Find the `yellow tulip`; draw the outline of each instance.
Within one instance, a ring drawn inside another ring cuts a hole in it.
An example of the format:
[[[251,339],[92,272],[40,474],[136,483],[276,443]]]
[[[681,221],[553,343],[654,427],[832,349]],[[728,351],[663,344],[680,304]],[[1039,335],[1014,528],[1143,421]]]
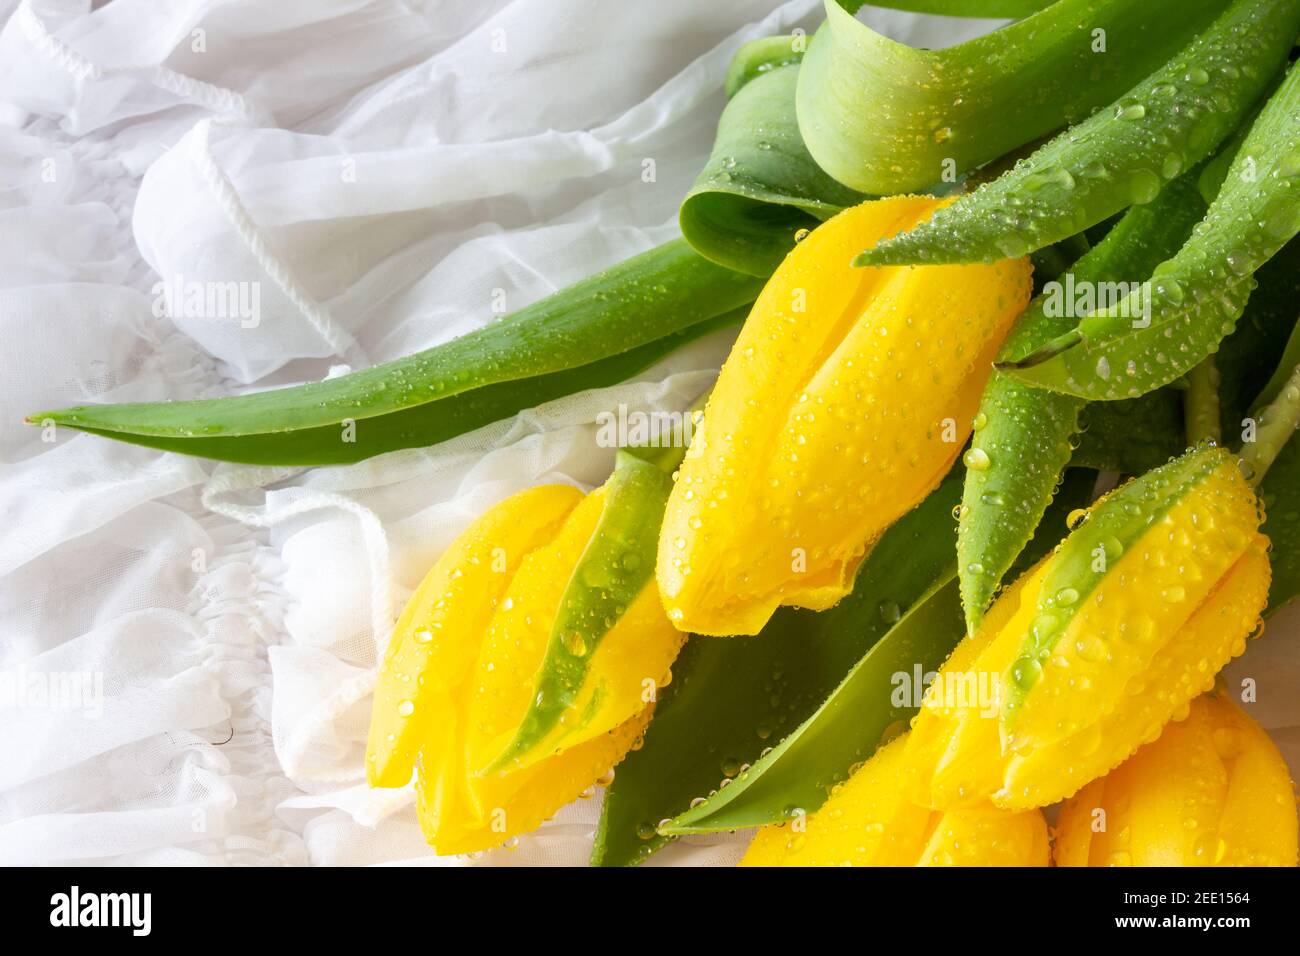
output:
[[[1058,821],[1054,858],[1059,866],[1297,866],[1297,819],[1294,787],[1286,765],[1268,734],[1224,695],[1208,695],[1193,701],[1186,719],[1168,725],[1156,742],[1146,745],[1110,774],[1088,785],[1063,806]]]
[[[660,538],[657,572],[664,605],[679,629],[708,635],[756,634],[780,604],[825,610],[847,594],[856,570],[875,538],[938,484],[970,433],[972,421],[997,348],[1031,295],[1031,267],[1026,259],[984,265],[852,268],[849,263],[861,248],[927,218],[942,202],[928,197],[904,196],[863,203],[820,225],[788,255],[759,296],[722,370],[670,498]]]
[[[663,679],[684,638],[667,620],[649,578],[649,554],[639,593],[615,620],[603,620],[585,632],[552,633],[563,604],[581,604],[586,586],[574,573],[607,514],[608,487],[585,495],[569,486],[531,488],[500,503],[469,527],[440,558],[411,598],[397,625],[378,678],[367,750],[367,772],[371,786],[404,787],[416,770],[420,819],[427,839],[442,854],[486,849],[534,828],[613,768],[645,730],[652,708],[646,686]],[[581,681],[547,722],[527,723],[544,712],[542,690],[557,666],[578,667]]]
[[[1270,579],[1266,537],[1258,533],[1261,517],[1256,497],[1233,460],[1224,450],[1206,445],[1129,483],[1099,501],[1057,550],[1013,585],[992,607],[979,632],[960,643],[928,691],[911,733],[912,758],[920,769],[912,797],[930,806],[948,807],[986,800],[1013,810],[1044,806],[1068,796],[1122,762],[1213,685],[1215,675],[1258,630]]]
[[[908,775],[905,735],[884,746],[828,798],[827,802],[801,825],[795,822],[760,829],[740,864],[746,866],[1047,866],[1050,855],[1046,822],[1040,810],[1013,812],[986,805],[938,812],[908,801],[898,781]]]

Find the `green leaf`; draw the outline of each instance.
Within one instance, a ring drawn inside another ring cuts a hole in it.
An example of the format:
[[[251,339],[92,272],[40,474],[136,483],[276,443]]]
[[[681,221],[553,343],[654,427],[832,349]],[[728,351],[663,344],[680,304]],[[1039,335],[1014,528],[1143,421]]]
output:
[[[799,65],[781,65],[759,71],[749,44],[736,56],[744,75],[752,77],[740,87],[722,113],[712,154],[681,207],[679,218],[683,235],[702,255],[728,268],[755,275],[768,276],[793,247],[798,230],[808,230],[848,206],[856,205],[863,197],[834,181],[814,162],[803,143],[795,116],[795,92]],[[789,37],[756,42],[777,46],[757,52],[770,57],[788,45]]]
[[[668,840],[654,831],[658,822],[685,809],[694,797],[702,797],[742,765],[755,762],[765,748],[775,745],[817,708],[868,648],[941,579],[953,574],[953,510],[959,498],[960,474],[955,474],[884,534],[860,569],[853,592],[835,607],[822,613],[790,608],[781,608],[758,636],[743,638],[691,637],[673,668],[673,679],[662,695],[642,748],[633,752],[620,764],[607,794],[592,860],[598,865],[636,864]]]
[[[916,50],[876,33],[836,4],[827,2],[827,21],[815,35],[803,60],[797,94],[799,126],[812,156],[831,175],[854,190],[881,195],[915,191],[991,161],[1066,124],[1085,120],[1095,108],[1109,103],[1171,57],[1219,12],[1222,0],[1060,0],[1028,18],[981,37],[941,50]],[[1093,48],[1104,37],[1105,53]]]
[[[1294,240],[1255,275],[1260,284],[1251,297],[1234,333],[1225,339],[1216,357],[1219,374],[1219,391],[1222,432],[1229,441],[1240,435],[1245,417],[1257,396],[1268,399],[1270,375],[1278,364],[1278,356],[1287,354],[1288,333],[1295,327],[1296,302],[1300,302],[1300,240]],[[1136,399],[1088,404],[1080,419],[1085,428],[1071,462],[1076,465],[1138,476],[1183,452],[1186,443],[1179,430],[1184,410],[1179,391],[1171,385]]]
[[[674,240],[597,274],[482,328],[420,353],[334,379],[234,397],[193,401],[84,406],[28,416],[34,425],[49,422],[139,444],[229,461],[284,465],[336,464],[361,460],[394,449],[429,445],[563,395],[624,380],[712,326],[710,320],[729,322],[756,297],[763,281],[714,265],[681,240]]]
[[[996,369],[987,383],[975,421],[970,454],[984,466],[967,470],[957,547],[959,574],[968,629],[975,630],[1012,562],[1031,537],[1051,499],[1067,462],[1103,470],[1142,471],[1183,450],[1169,426],[1181,427],[1181,403],[1176,395],[1163,394],[1124,408],[1120,416],[1093,415],[1083,421],[1089,426],[1078,454],[1074,447],[1084,401],[1029,386]],[[1031,303],[1002,347],[1004,359],[1028,354],[1074,325],[1074,290],[1100,283],[1140,280],[1182,245],[1205,209],[1195,186],[1194,173],[1169,183],[1153,203],[1131,209],[1102,239]]]
[[[844,680],[810,718],[774,748],[703,803],[682,813],[659,829],[668,836],[754,827],[777,822],[797,811],[811,812],[824,802],[833,786],[846,780],[854,767],[871,756],[890,728],[901,731],[919,699],[924,676],[937,668],[964,634],[958,587],[951,569],[942,585],[924,597],[854,665]],[[914,694],[905,693],[908,686],[915,686]]]
[[[1137,398],[1117,402],[1091,403],[1084,408],[1080,417],[1082,432],[1078,439],[1079,446],[1071,457],[1072,464],[1104,471],[1114,471],[1126,475],[1139,475],[1167,462],[1187,448],[1183,432],[1184,421],[1183,398],[1177,389],[1167,387]]]
[[[1153,201],[1165,183],[1204,160],[1236,129],[1284,63],[1300,25],[1300,0],[1237,0],[1212,26],[1165,64],[1110,105],[1057,136],[1007,174],[956,201],[906,233],[883,240],[857,257],[855,265],[980,262],[1022,256],[1094,225],[1126,207]]]
[[[31,423],[64,425],[104,437],[192,455],[253,464],[301,466],[350,463],[393,450],[432,445],[564,395],[623,382],[705,332],[741,320],[771,270],[794,241],[794,234],[860,198],[821,173],[802,146],[794,117],[793,89],[796,65],[779,77],[775,66],[798,57],[789,38],[772,38],[744,47],[728,80],[739,93],[724,115],[713,160],[688,199],[682,225],[709,255],[742,268],[742,273],[719,265],[678,239],[616,265],[478,330],[420,353],[331,380],[246,395],[197,401],[85,406],[29,415]]]
[[[1205,217],[1180,252],[1153,271],[1149,296],[1145,287],[1117,305],[1084,317],[1074,331],[1044,349],[1042,362],[1027,361],[1013,373],[1022,380],[1057,391],[1095,400],[1113,400],[1142,394],[1179,378],[1213,351],[1233,329],[1255,285],[1254,274],[1300,232],[1300,72],[1293,68],[1262,110],[1236,154],[1227,177]],[[1133,308],[1144,297],[1145,311]],[[1295,29],[1286,35],[1288,48]]]
[[[789,736],[726,787],[703,803],[683,812],[662,829],[668,833],[710,832],[780,822],[794,809],[812,812],[828,797],[830,788],[842,781],[895,730],[901,731],[919,705],[925,677],[937,671],[964,633],[955,570],[950,564],[904,617],[861,657],[821,706]],[[1018,567],[1026,567],[1059,542],[1065,512],[1087,502],[1096,475],[1086,471],[1072,471],[1053,510]]]
[[[742,45],[733,56],[724,79],[724,92],[729,100],[733,99],[738,91],[753,79],[784,66],[796,65],[801,62],[807,38],[799,35],[778,35],[750,41]],[[793,115],[793,100],[791,96],[789,111]],[[784,104],[779,112],[784,113]],[[774,98],[773,102],[779,102],[779,98]]]

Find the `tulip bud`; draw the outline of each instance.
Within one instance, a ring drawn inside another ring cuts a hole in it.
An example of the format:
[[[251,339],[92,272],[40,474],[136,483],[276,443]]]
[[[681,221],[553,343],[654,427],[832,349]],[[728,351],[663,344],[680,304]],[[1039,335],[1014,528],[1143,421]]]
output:
[[[1286,764],[1267,733],[1223,694],[1203,696],[1192,702],[1187,719],[1167,725],[1159,737],[1106,776],[1088,785],[1062,807],[1057,824],[1055,860],[1061,866],[1297,866],[1297,821],[1295,791]]]
[[[913,799],[939,808],[990,799],[999,806],[1018,809],[1048,805],[1070,795],[1123,761],[1212,685],[1215,675],[1258,629],[1270,579],[1266,537],[1257,532],[1261,519],[1258,501],[1227,451],[1204,445],[1127,484],[1097,502],[1056,551],[1020,579],[993,606],[978,633],[960,644],[929,689],[910,738],[914,760],[923,768]],[[972,703],[962,688],[981,684],[994,685],[994,704]]]
[[[1038,809],[1013,813],[986,805],[943,811],[926,808],[907,800],[898,782],[909,775],[905,735],[884,746],[843,784],[837,787],[822,808],[806,819],[759,830],[740,865],[745,866],[1046,866],[1050,860],[1046,820]]]
[[[904,196],[863,203],[822,224],[795,247],[765,286],[727,359],[671,495],[660,538],[657,574],[664,604],[679,629],[711,635],[756,634],[780,604],[824,610],[844,597],[869,546],[887,527],[921,501],[946,474],[971,431],[971,422],[998,347],[1031,295],[1031,267],[1026,259],[984,265],[854,268],[849,263],[860,248],[928,217],[942,202],[928,197]]]
[[[495,506],[463,533],[442,556],[415,593],[399,621],[378,678],[367,755],[368,778],[372,786],[404,786],[416,768],[420,818],[428,841],[442,854],[487,849],[536,826],[591,785],[621,759],[645,730],[655,697],[645,689],[662,681],[684,638],[667,620],[651,581],[655,533],[669,479],[652,465],[620,453],[620,466],[606,485],[586,496],[568,486],[546,486],[527,490]]]

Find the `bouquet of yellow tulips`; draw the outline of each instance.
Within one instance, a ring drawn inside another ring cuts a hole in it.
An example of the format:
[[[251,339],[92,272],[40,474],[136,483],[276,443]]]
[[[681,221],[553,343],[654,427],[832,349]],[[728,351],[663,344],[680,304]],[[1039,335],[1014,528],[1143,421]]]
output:
[[[1297,826],[1291,779],[1272,741],[1214,680],[1260,629],[1271,577],[1263,504],[1248,479],[1264,465],[1205,441],[1071,512],[1063,539],[1050,541],[960,641],[955,601],[947,611],[948,646],[930,641],[927,667],[947,658],[925,687],[914,717],[838,745],[841,764],[829,782],[798,749],[829,720],[825,703],[750,760],[718,765],[716,786],[621,833],[612,814],[624,803],[672,792],[636,772],[642,763],[696,754],[653,724],[658,694],[688,632],[741,662],[730,676],[688,654],[679,682],[691,685],[664,705],[690,717],[695,693],[745,706],[777,680],[739,691],[724,681],[745,674],[746,644],[788,643],[787,656],[808,648],[788,634],[792,621],[860,611],[851,595],[898,568],[871,562],[888,533],[925,509],[960,458],[969,476],[989,466],[967,447],[988,393],[996,355],[1032,297],[1032,263],[1025,257],[986,264],[852,267],[854,243],[879,241],[927,220],[944,202],[906,195],[866,202],[839,214],[802,239],[767,281],[734,345],[686,450],[624,449],[608,483],[586,496],[565,485],[530,489],[502,502],[471,526],[435,566],[408,606],[381,673],[367,758],[373,786],[404,786],[415,770],[425,835],[441,854],[486,849],[532,827],[629,760],[639,794],[611,788],[597,859],[625,854],[631,837],[647,848],[678,834],[762,822],[744,865],[907,865],[1296,864]],[[876,608],[889,625],[826,697],[864,708],[869,685],[844,692],[873,657],[935,625],[925,611],[954,590],[956,569],[939,571],[908,608]],[[797,772],[807,781],[791,820],[773,802]],[[1295,420],[1294,396],[1284,395],[1260,417]],[[1065,801],[1053,841],[1042,809]],[[691,730],[707,745],[711,726],[699,718]]]

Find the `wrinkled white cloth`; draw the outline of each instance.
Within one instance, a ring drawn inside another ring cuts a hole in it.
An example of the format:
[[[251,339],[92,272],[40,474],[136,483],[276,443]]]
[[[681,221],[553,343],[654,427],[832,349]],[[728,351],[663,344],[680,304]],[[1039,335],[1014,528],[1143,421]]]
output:
[[[444,341],[674,235],[676,206],[709,152],[729,56],[745,39],[817,26],[821,0],[632,3],[621,0],[112,0],[0,0],[0,516],[0,666],[14,693],[0,702],[0,863],[335,864],[573,864],[585,861],[600,800],[579,801],[516,846],[471,860],[433,858],[420,837],[409,794],[366,790],[361,757],[376,659],[401,603],[447,543],[490,504],[537,482],[600,483],[613,459],[593,441],[596,414],[620,404],[682,410],[709,384],[729,344],[725,333],[693,345],[626,385],[565,398],[434,448],[395,453],[349,467],[303,470],[220,465],[18,422],[33,411],[82,403],[212,396],[312,379],[383,361]],[[1259,716],[1295,761],[1300,746],[1294,613],[1232,669],[1259,681]],[[184,282],[255,286],[257,307],[218,321],[184,309]],[[878,12],[872,22],[906,41],[933,46],[969,35],[987,25]],[[655,863],[734,863],[745,835],[687,840],[656,856]]]

